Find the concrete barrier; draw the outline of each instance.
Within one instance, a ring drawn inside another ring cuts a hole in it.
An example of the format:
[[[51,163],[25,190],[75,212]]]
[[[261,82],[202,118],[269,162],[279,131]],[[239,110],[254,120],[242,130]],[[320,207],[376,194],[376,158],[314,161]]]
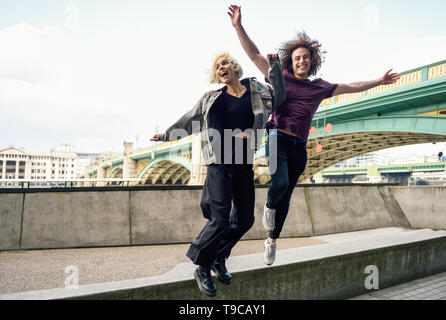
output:
[[[21,233],[22,225],[23,204],[25,195],[20,193],[15,193],[11,194],[0,194],[0,250],[16,249],[20,248]]]
[[[173,243],[190,243],[197,235],[207,220],[202,217],[200,206],[201,189],[192,187],[130,188],[119,189],[96,188],[81,190],[72,189],[48,191],[24,190],[0,190],[0,250],[110,246]],[[446,212],[445,207],[446,187],[394,187],[378,185],[322,186],[305,185],[296,187],[291,201],[289,214],[282,233],[282,237],[312,236],[395,226],[423,228],[446,229]],[[267,188],[259,186],[256,190],[255,224],[243,239],[261,239],[267,236],[262,225],[263,206],[266,198]]]
[[[129,213],[129,192],[117,192],[50,192],[25,194],[23,214],[23,225],[21,249],[54,248],[130,245]]]
[[[199,204],[200,202],[201,190],[185,190],[130,191],[130,199],[132,235],[132,244],[154,244],[191,242],[201,229],[205,222],[201,215]]]
[[[400,205],[402,210],[409,221],[411,227],[418,228],[446,229],[446,187],[429,187],[411,187],[399,188],[391,187],[390,191],[394,196],[396,200]]]
[[[377,187],[368,188],[366,187],[332,187],[308,188],[308,200],[315,234],[327,234],[344,232],[357,230],[372,229],[393,226],[393,222],[382,197]]]

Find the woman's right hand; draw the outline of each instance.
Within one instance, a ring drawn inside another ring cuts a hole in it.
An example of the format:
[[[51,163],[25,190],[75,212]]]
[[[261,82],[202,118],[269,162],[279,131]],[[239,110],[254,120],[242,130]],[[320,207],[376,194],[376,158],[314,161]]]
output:
[[[271,54],[267,54],[267,57],[271,57],[273,60],[277,60],[278,59],[278,55],[277,54],[273,54],[269,53]]]
[[[159,134],[155,134],[150,140],[151,141],[159,141]]]

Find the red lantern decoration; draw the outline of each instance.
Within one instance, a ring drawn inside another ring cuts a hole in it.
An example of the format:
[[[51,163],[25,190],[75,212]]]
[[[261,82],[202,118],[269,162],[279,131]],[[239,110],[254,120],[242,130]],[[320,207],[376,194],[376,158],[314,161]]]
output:
[[[333,127],[331,123],[328,123],[325,127],[325,131],[328,133],[332,130],[332,126]]]
[[[314,135],[316,132],[316,127],[314,126],[312,127],[311,127],[310,131],[310,135]]]

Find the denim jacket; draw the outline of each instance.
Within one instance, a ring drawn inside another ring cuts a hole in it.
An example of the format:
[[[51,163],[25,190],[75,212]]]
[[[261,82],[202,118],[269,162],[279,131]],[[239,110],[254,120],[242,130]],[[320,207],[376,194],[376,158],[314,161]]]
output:
[[[255,134],[253,136],[256,151],[259,148],[263,137],[263,130],[270,114],[286,100],[286,89],[279,60],[268,59],[269,64],[268,79],[271,85],[266,85],[259,82],[254,78],[248,78],[249,82],[251,95],[251,101],[254,118],[253,130]],[[181,117],[177,122],[168,128],[164,134],[159,134],[159,139],[163,141],[173,141],[179,138],[178,132],[185,132],[189,135],[196,133],[201,132],[202,152],[204,163],[208,165],[216,162],[217,160],[213,150],[208,128],[209,118],[209,111],[216,100],[223,91],[223,87],[219,89],[206,92],[197,103],[194,108]]]

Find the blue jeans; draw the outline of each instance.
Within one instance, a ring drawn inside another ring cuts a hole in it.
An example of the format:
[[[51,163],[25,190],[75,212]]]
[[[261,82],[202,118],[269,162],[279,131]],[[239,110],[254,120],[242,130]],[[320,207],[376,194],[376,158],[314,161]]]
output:
[[[266,207],[276,210],[274,230],[269,233],[269,238],[274,239],[279,238],[281,232],[288,213],[291,197],[298,179],[305,169],[307,161],[306,142],[293,141],[292,137],[283,134],[275,135],[269,134],[266,148],[266,155],[270,169],[271,175],[271,184],[268,190]],[[276,156],[276,159],[271,158]]]

